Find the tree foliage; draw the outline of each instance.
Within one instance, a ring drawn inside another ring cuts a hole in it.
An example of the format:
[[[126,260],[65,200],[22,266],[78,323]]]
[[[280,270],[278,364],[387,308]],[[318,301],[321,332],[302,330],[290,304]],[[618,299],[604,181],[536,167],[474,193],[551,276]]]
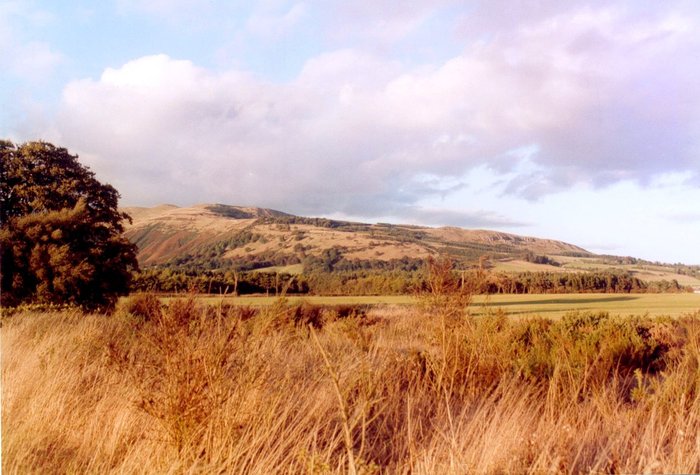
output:
[[[2,305],[15,305],[27,302],[69,304],[78,305],[90,310],[112,308],[118,296],[128,292],[132,270],[137,268],[135,247],[122,237],[123,227],[122,222],[129,216],[118,211],[119,192],[110,185],[100,183],[92,172],[78,162],[77,157],[66,150],[44,142],[30,142],[18,146],[8,141],[0,141],[0,229]]]

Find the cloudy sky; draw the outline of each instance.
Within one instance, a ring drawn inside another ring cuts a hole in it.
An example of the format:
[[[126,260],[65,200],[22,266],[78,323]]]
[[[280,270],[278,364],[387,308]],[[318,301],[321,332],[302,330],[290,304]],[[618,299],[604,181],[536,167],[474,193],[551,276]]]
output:
[[[597,252],[700,265],[700,5],[697,1],[437,0],[317,0],[285,1],[151,0],[60,1],[1,0],[0,13],[0,136],[19,142],[41,139],[66,147],[121,192],[123,205],[190,204],[209,202],[263,206],[304,215],[490,229],[564,240]]]

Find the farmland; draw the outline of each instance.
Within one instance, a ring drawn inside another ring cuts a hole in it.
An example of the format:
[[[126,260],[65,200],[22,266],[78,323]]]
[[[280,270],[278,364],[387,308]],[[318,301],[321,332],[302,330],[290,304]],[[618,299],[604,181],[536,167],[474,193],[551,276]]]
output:
[[[667,315],[676,317],[700,309],[700,294],[691,293],[673,294],[585,294],[542,294],[474,296],[470,313],[475,316],[484,315],[500,310],[510,316],[541,316],[557,318],[574,311],[610,312],[610,314],[623,316],[647,314],[653,316]],[[289,296],[285,298],[291,304],[305,302],[316,305],[394,305],[409,306],[417,303],[417,297],[408,295],[390,296]],[[266,306],[274,304],[277,298],[265,296],[241,296],[237,297],[201,296],[197,299],[212,306],[220,304],[247,306]]]
[[[612,263],[598,257],[586,257],[552,256],[552,259],[558,262],[558,266],[528,262],[521,259],[503,259],[495,262],[492,270],[507,272],[540,272],[561,273],[572,272],[611,271],[615,270],[629,272],[634,276],[644,281],[676,280],[680,285],[700,288],[700,278],[675,272],[673,266],[648,263],[628,264]]]

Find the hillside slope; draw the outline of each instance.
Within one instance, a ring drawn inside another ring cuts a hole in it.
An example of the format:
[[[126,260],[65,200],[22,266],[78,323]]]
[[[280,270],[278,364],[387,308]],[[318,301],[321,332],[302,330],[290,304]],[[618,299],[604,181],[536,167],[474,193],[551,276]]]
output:
[[[139,260],[143,266],[193,262],[213,268],[234,266],[249,268],[300,263],[309,258],[325,259],[329,256],[354,261],[381,262],[404,259],[421,259],[440,253],[447,253],[460,262],[476,262],[484,254],[495,260],[521,257],[528,252],[539,255],[556,256],[590,256],[589,252],[579,247],[559,241],[520,236],[501,232],[482,230],[469,230],[451,227],[435,228],[404,225],[369,224],[329,220],[324,218],[304,218],[269,209],[204,204],[185,208],[165,205],[149,208],[124,208],[133,217],[133,223],[127,226],[126,236],[139,247]]]
[[[646,282],[675,280],[683,286],[690,286],[700,291],[700,267],[654,263],[634,258],[596,255],[580,247],[560,241],[523,236],[488,230],[471,230],[452,227],[435,228],[407,225],[370,224],[297,216],[269,209],[212,204],[202,204],[190,207],[163,205],[150,208],[124,208],[133,217],[133,223],[126,227],[125,235],[139,247],[138,258],[142,267],[160,266],[193,271],[225,271],[236,269],[296,273],[311,269],[326,271],[361,269],[415,269],[429,256],[447,254],[463,268],[473,266],[485,255],[494,270],[509,273],[536,272],[568,272],[625,271]]]

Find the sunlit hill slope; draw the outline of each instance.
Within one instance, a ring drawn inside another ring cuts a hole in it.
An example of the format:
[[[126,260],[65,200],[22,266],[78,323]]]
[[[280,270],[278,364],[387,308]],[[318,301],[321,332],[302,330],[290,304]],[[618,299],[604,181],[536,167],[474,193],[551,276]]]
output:
[[[483,255],[488,257],[488,265],[498,270],[509,272],[541,271],[554,272],[584,272],[614,269],[626,270],[647,281],[676,279],[682,284],[700,288],[700,282],[695,271],[636,259],[596,255],[578,246],[560,241],[521,236],[497,231],[464,229],[453,227],[432,228],[408,225],[370,224],[297,216],[270,209],[212,204],[203,204],[190,207],[163,205],[150,208],[124,208],[134,221],[126,228],[126,236],[139,247],[138,258],[143,267],[158,265],[203,270],[243,269],[280,270],[292,273],[301,272],[308,261],[332,258],[376,266],[394,262],[421,259],[445,253],[464,266],[475,265]]]
[[[450,227],[434,228],[404,225],[370,224],[300,217],[269,209],[205,204],[185,208],[163,205],[151,208],[125,208],[134,220],[127,228],[126,236],[139,246],[139,260],[143,265],[160,264],[188,256],[217,258],[234,265],[259,261],[290,263],[334,249],[348,259],[385,261],[406,258],[422,258],[446,252],[458,260],[473,261],[486,254],[495,259],[517,257],[528,251],[536,254],[585,256],[591,254],[582,248],[558,241],[519,236],[495,231],[471,230]]]

